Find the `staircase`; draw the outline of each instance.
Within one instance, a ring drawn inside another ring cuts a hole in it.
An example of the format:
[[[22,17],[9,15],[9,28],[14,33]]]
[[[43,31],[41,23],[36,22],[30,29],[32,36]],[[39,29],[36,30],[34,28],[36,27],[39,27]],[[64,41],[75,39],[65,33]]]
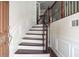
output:
[[[40,25],[36,25],[31,28],[28,33],[25,33],[25,36],[21,39],[23,39],[21,43],[20,43],[16,52],[15,51],[15,56],[18,57],[50,57],[50,54],[48,53],[44,53],[43,51],[44,47],[43,40],[43,35],[44,35],[45,38],[46,34],[43,34],[43,29],[43,25],[41,23]]]

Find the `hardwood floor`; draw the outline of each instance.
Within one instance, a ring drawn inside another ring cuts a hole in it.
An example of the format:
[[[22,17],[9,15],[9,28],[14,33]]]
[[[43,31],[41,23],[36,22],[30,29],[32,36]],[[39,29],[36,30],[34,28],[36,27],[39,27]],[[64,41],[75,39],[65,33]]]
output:
[[[57,56],[53,50],[51,50],[53,49],[49,47],[48,50],[50,54],[50,57],[57,57]]]

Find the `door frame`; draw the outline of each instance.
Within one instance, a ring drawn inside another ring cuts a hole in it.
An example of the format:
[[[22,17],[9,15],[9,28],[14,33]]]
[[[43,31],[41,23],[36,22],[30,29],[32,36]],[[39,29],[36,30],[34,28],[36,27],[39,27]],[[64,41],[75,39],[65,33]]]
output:
[[[8,57],[9,55],[9,37],[8,36],[9,30],[8,26],[9,28],[9,1],[0,1],[0,39],[1,37],[0,41],[1,39],[0,50],[0,57]]]

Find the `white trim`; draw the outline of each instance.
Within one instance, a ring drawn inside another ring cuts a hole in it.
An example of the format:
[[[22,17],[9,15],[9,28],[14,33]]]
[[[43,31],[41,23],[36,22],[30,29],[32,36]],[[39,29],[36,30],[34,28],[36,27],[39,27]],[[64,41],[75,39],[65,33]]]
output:
[[[58,57],[66,57],[63,55],[54,48],[52,48],[52,49]]]

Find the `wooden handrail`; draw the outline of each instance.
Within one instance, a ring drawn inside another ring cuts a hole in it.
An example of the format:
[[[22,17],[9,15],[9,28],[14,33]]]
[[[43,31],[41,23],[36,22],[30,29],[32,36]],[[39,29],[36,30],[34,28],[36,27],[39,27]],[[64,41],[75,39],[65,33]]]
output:
[[[55,1],[50,8],[51,10],[57,2],[58,1]]]
[[[47,13],[48,17],[49,22],[50,22],[50,18],[49,11],[52,7],[53,9],[53,7],[56,3],[55,1],[52,6],[47,8],[46,11],[45,11],[43,16],[38,20],[38,23],[41,19],[43,23],[43,34],[45,34],[46,31],[46,39],[44,35],[41,36],[43,36],[43,52],[47,52],[48,50],[48,25],[49,23],[45,23],[45,16]],[[46,41],[45,42],[45,40],[46,40]]]
[[[52,5],[51,7],[47,6],[49,7],[45,10],[44,14],[50,9],[52,9],[57,2],[56,0]]]
[[[40,17],[43,17],[47,12],[49,10],[52,8],[53,8],[53,7],[56,3],[58,1],[55,1],[52,5],[52,6],[47,8],[44,13],[44,15],[40,15],[39,17],[41,18],[37,20],[37,25],[39,22],[42,18]]]
[[[43,17],[47,12],[48,10],[52,9],[54,5],[55,5],[57,1],[55,1],[50,8],[48,5],[48,8],[45,10],[44,15],[42,15],[38,16],[41,18],[37,20],[37,22],[38,24],[40,20],[42,20],[41,16]],[[50,20],[49,19],[49,21],[50,21]]]

